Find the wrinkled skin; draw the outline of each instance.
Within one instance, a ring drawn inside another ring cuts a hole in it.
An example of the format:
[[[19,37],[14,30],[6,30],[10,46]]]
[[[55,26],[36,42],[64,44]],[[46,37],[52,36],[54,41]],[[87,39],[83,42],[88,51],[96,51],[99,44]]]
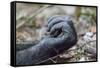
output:
[[[61,53],[66,50],[70,48],[74,45],[76,44],[77,40],[77,35],[74,27],[73,24],[72,19],[71,21],[70,17],[66,16],[54,16],[48,19],[48,24],[47,29],[48,27],[47,31],[51,34],[49,35],[43,39],[36,45],[24,50],[20,51],[19,50],[16,54],[16,65],[33,65],[40,64],[42,61],[47,60],[47,59],[57,55],[57,54]]]

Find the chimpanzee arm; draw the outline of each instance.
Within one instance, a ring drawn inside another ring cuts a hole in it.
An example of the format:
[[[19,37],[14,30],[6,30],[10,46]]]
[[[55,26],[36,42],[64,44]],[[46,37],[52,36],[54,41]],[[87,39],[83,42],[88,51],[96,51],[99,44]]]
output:
[[[43,40],[38,44],[27,49],[20,51],[19,50],[16,54],[16,65],[26,65],[37,64],[43,61],[56,55],[64,50],[64,48],[67,49],[71,46],[68,44],[69,45],[65,47],[65,43],[64,45],[65,40],[63,36],[62,38],[58,38],[56,39],[52,38],[48,38]],[[69,39],[71,38],[66,37]]]
[[[46,44],[44,44],[44,41],[48,41],[46,39],[42,42],[40,42],[40,43],[29,48],[21,51],[18,51],[16,54],[16,65],[26,65],[37,64],[41,62],[41,61],[45,61],[44,60],[49,58],[57,54],[53,49],[47,48],[50,47],[50,45]],[[48,45],[48,47],[46,46]]]

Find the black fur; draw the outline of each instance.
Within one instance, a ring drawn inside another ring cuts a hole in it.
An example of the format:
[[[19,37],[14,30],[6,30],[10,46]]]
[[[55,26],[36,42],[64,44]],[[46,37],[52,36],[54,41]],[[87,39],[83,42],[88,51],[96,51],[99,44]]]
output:
[[[74,27],[73,24],[72,20],[67,16],[54,16],[50,18],[49,17],[48,24],[48,32],[50,32],[50,35],[47,37],[43,39],[37,44],[36,45],[29,48],[21,51],[17,51],[16,56],[16,65],[33,65],[38,64],[45,60],[46,60],[51,57],[55,56],[60,53],[61,53],[66,50],[70,48],[74,45],[76,44],[77,40],[77,35]]]

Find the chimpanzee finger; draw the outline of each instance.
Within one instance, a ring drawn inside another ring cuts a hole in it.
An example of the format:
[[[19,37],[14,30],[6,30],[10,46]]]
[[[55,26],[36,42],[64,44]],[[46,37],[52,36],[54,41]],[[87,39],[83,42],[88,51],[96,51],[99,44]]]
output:
[[[56,24],[64,21],[62,17],[56,17],[54,18],[50,21],[48,23],[48,31],[50,31],[51,27],[54,27],[52,26]]]
[[[48,30],[49,32],[52,26],[53,28],[53,24],[54,25],[61,22],[68,22],[66,21],[70,18],[67,16],[56,16],[54,17],[50,19],[52,20],[48,20]]]
[[[57,36],[62,32],[63,22],[59,22],[61,23],[56,24],[52,27],[51,27],[50,31],[50,35]]]
[[[53,16],[52,16],[48,18],[48,23],[50,23],[50,21],[51,21],[55,18],[59,16],[57,15]]]

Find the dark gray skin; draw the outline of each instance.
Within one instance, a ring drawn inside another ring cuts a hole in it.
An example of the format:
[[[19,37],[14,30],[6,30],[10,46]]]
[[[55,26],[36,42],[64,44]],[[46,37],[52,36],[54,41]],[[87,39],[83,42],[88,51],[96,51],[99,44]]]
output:
[[[73,24],[72,20],[67,16],[54,16],[48,19],[48,27],[47,25],[48,30],[47,31],[51,34],[49,35],[43,39],[37,44],[36,45],[29,48],[21,51],[17,51],[16,56],[16,65],[34,65],[39,64],[43,61],[48,59],[49,58],[56,56],[56,55],[61,53],[66,50],[67,50],[72,47],[72,46],[76,44],[77,40],[77,35],[74,27]]]

